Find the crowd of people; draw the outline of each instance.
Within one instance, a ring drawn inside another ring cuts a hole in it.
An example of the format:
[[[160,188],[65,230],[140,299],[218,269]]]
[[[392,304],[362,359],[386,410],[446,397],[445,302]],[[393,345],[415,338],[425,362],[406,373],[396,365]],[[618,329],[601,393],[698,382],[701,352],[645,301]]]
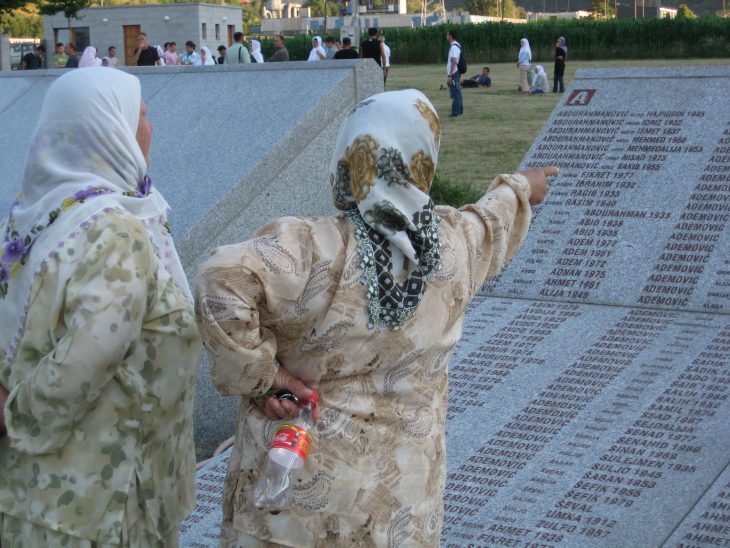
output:
[[[137,47],[133,50],[132,59],[128,66],[184,66],[278,62],[290,61],[283,35],[274,35],[274,53],[264,60],[260,40],[251,39],[246,42],[242,31],[233,34],[233,44],[229,46],[221,45],[217,48],[218,56],[214,55],[207,46],[197,47],[193,40],[188,40],[182,53],[178,52],[176,42],[166,42],[162,45],[151,45],[146,33],[140,32],[137,37]],[[313,37],[308,61],[320,61],[340,59],[373,58],[382,69],[386,81],[390,62],[391,51],[382,34],[378,35],[378,30],[372,27],[369,31],[369,39],[361,44],[361,52],[354,46],[350,38],[346,37],[341,41],[329,36],[323,41],[320,36]],[[56,44],[55,53],[49,63],[49,68],[73,68],[99,66],[118,68],[122,64],[117,56],[116,46],[110,46],[102,57],[94,46],[89,46],[79,53],[74,42]],[[20,70],[42,69],[45,47],[40,44],[34,51],[25,55],[21,61]]]

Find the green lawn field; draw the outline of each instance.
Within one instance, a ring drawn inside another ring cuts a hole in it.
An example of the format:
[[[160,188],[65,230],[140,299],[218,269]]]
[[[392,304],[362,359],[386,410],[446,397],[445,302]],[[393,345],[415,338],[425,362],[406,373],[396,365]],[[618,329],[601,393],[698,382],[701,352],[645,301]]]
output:
[[[474,196],[474,190],[483,190],[495,174],[514,172],[558,102],[561,94],[525,95],[518,91],[519,73],[514,63],[486,64],[470,59],[467,77],[480,73],[482,66],[490,66],[492,81],[492,88],[464,89],[464,115],[457,118],[448,118],[451,104],[445,76],[445,65],[392,65],[385,90],[415,88],[427,95],[436,108],[440,117],[442,133],[440,156],[437,170],[438,186],[466,192],[458,196],[450,195],[440,200],[435,195],[434,200],[458,205]],[[564,79],[567,89],[576,70],[583,68],[642,67],[676,67],[678,77],[682,77],[682,66],[719,65],[730,65],[730,59],[681,59],[677,60],[648,60],[584,61],[568,62]],[[552,86],[552,64],[544,64],[549,80]]]

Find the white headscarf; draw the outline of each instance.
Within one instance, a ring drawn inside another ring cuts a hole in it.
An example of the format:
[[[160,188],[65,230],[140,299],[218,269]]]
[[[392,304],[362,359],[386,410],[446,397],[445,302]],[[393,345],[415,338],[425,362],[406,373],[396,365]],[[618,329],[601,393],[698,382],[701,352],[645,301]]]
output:
[[[97,51],[93,46],[87,46],[84,50],[78,66],[80,68],[95,67],[101,65],[101,60],[97,59],[96,55]]]
[[[259,41],[253,39],[250,41],[251,45],[251,56],[255,58],[257,63],[264,63],[264,59],[261,50],[261,45]]]
[[[157,44],[157,45],[152,46],[157,50],[160,63],[161,66],[165,66],[166,63],[164,57],[164,51],[161,45]]]
[[[547,77],[544,70],[544,69],[542,65],[536,65],[535,67],[535,71],[532,82],[532,86],[534,89],[537,85],[539,78],[541,74],[545,76],[546,79]]]
[[[138,78],[121,71],[110,71],[103,67],[92,67],[85,70],[68,71],[51,84],[46,94],[26,158],[21,197],[14,203],[9,217],[0,224],[0,234],[3,238],[0,261],[0,344],[8,357],[14,357],[21,336],[33,280],[42,270],[47,259],[52,258],[65,241],[79,236],[103,213],[112,209],[126,210],[143,223],[159,257],[181,290],[192,300],[183,270],[166,226],[169,205],[146,176],[147,164],[136,138],[141,102],[141,90]]]
[[[199,56],[199,60],[198,64],[210,65],[214,65],[216,64],[210,49],[209,48],[204,46],[205,47],[201,47],[201,51],[205,51],[206,58],[204,64],[202,60],[202,55]]]
[[[426,288],[426,282],[441,265],[438,222],[429,193],[436,167],[440,135],[440,121],[430,101],[419,91],[410,89],[377,94],[363,101],[346,117],[339,135],[329,174],[335,206],[343,209],[354,224],[369,298],[370,327],[400,327],[407,318],[414,313]],[[407,274],[405,282],[397,282]]]
[[[519,53],[522,54],[523,52],[527,52],[529,57],[530,62],[531,60],[531,50],[529,42],[527,38],[522,38],[520,42],[521,47]]]
[[[320,36],[315,36],[312,41],[316,43],[311,50],[308,59],[309,62],[316,61],[321,61],[326,57],[326,53],[322,47],[322,40]],[[318,51],[323,57],[317,55]]]

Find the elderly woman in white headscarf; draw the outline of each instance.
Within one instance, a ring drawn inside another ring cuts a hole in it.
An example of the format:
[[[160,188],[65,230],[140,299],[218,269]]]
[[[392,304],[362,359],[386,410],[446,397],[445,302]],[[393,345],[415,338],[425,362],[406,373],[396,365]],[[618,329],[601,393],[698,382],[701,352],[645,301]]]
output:
[[[536,65],[531,85],[531,94],[543,94],[547,92],[549,84],[545,71],[542,65]]]
[[[326,59],[326,53],[322,45],[322,40],[320,36],[315,36],[312,40],[312,48],[309,55],[307,61],[311,62],[315,62],[322,61]]]
[[[213,55],[211,51],[208,47],[203,46],[200,50],[200,56],[198,64],[201,65],[216,65],[215,60]]]
[[[259,229],[252,240],[218,248],[199,270],[196,308],[215,386],[222,394],[242,397],[237,431],[224,493],[221,546],[315,546],[324,539],[331,546],[438,546],[443,518],[447,361],[460,337],[466,307],[484,281],[498,272],[519,249],[531,220],[531,203],[539,203],[546,190],[546,175],[556,174],[556,168],[534,169],[522,174],[498,176],[478,203],[461,208],[435,207],[428,193],[436,170],[440,133],[440,120],[428,99],[415,89],[378,94],[360,103],[343,121],[329,174],[334,203],[343,213],[338,216],[278,219]],[[295,484],[291,509],[276,514],[258,511],[254,504],[254,485],[262,473],[267,451],[279,420],[294,415],[296,404],[267,396],[271,391],[287,389],[302,399],[311,396],[310,386],[318,389],[321,414],[313,447]]]
[[[92,46],[87,46],[84,50],[78,66],[79,68],[83,68],[94,67],[101,65],[101,61],[96,56],[97,52],[96,48]]]
[[[264,63],[264,58],[261,51],[261,43],[257,40],[252,39],[249,44],[249,48],[252,60],[255,59],[255,62],[260,63]]]
[[[520,74],[520,90],[526,93],[530,93],[530,85],[528,81],[528,74],[532,57],[530,45],[527,38],[522,38],[520,42],[520,49],[518,55],[518,61],[517,63]]]
[[[192,406],[199,348],[192,297],[166,223],[169,206],[147,175],[152,132],[137,77],[99,67],[67,72],[49,87],[28,149],[21,195],[0,227],[4,239],[0,263],[0,425],[5,434],[0,440],[0,543],[4,546],[177,546],[178,523],[193,508],[195,459],[192,436]]]

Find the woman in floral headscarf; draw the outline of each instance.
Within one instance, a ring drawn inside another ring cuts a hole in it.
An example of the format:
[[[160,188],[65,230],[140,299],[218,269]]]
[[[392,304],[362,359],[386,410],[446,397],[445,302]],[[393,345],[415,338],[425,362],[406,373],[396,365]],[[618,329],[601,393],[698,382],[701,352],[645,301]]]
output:
[[[193,508],[195,459],[192,438],[192,406],[199,345],[191,294],[167,227],[168,204],[146,175],[152,134],[138,78],[123,72],[94,67],[66,73],[49,86],[27,154],[21,195],[0,227],[3,240],[0,262],[0,416],[0,429],[8,431],[0,440],[0,543],[4,546],[176,546],[178,522]]]
[[[345,119],[330,168],[334,204],[345,213],[335,217],[283,218],[261,228],[253,240],[219,248],[200,269],[196,306],[214,382],[221,394],[242,396],[237,432],[225,488],[221,545],[226,547],[275,545],[296,546],[438,546],[443,518],[447,361],[460,337],[465,308],[485,279],[496,274],[517,251],[529,227],[532,203],[539,202],[546,189],[545,175],[555,174],[555,168],[535,169],[524,175],[503,175],[494,180],[483,199],[460,210],[434,206],[428,194],[436,168],[441,122],[427,97],[414,89],[378,94],[360,103]],[[321,410],[314,446],[294,487],[293,507],[276,515],[255,509],[253,491],[262,470],[277,421],[297,412],[294,403],[266,396],[268,390],[286,388],[303,399],[310,395],[309,385],[318,387]]]

